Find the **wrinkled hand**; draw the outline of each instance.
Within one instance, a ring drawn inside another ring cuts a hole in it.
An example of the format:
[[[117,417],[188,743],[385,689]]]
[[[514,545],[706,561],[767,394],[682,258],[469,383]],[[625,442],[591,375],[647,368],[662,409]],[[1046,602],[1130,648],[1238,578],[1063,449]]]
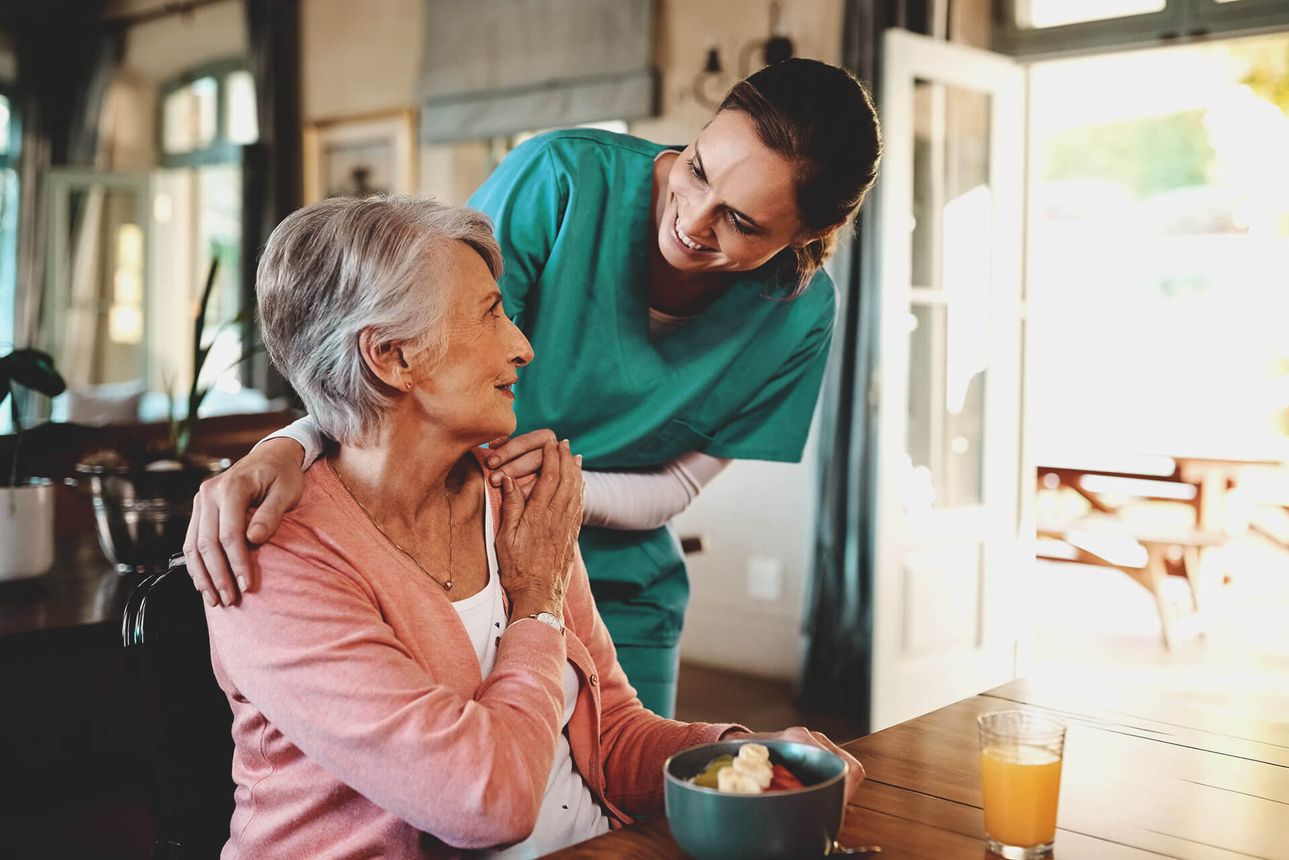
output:
[[[865,770],[859,761],[834,743],[822,733],[798,726],[774,733],[730,733],[723,736],[722,740],[744,740],[761,739],[791,741],[818,746],[842,758],[849,766],[846,779],[845,797],[848,803],[865,777]]]
[[[517,618],[545,611],[562,618],[563,600],[575,554],[582,513],[582,477],[579,456],[572,456],[567,439],[557,444],[552,436],[542,447],[540,473],[526,497],[512,476],[504,476],[502,514],[496,546],[501,584],[512,602],[512,616]]]
[[[256,572],[252,563],[247,541],[257,544],[267,541],[277,529],[283,516],[298,503],[303,493],[303,450],[299,444],[289,439],[274,439],[262,444],[224,473],[204,482],[193,502],[193,511],[184,544],[184,554],[190,578],[210,606],[236,604],[242,594],[256,588]],[[247,513],[256,505],[256,509],[247,527]]]
[[[512,437],[502,437],[490,443],[489,468],[494,470],[490,479],[493,486],[501,486],[505,476],[513,478],[525,497],[529,497],[542,466],[545,445],[559,441],[551,429],[540,429]]]

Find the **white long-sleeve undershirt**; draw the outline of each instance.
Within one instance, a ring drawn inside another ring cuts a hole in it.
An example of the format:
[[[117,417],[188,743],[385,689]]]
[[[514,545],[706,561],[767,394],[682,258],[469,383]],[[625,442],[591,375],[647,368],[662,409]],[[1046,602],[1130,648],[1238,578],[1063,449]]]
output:
[[[652,469],[627,471],[584,471],[584,506],[583,521],[585,525],[624,530],[647,530],[663,525],[685,510],[709,482],[728,466],[730,460],[695,451]],[[263,439],[291,438],[304,448],[303,468],[307,469],[323,452],[324,440],[312,417],[306,416]]]
[[[665,524],[688,507],[707,484],[729,465],[731,461],[695,451],[650,470],[621,472],[607,471],[584,471],[584,524],[614,529],[643,530],[655,528]]]

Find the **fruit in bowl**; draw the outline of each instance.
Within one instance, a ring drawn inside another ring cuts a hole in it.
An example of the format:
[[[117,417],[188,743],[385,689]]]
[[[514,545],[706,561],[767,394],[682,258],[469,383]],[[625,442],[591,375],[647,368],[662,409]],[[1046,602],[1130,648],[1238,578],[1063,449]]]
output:
[[[844,816],[847,763],[834,753],[812,744],[769,739],[753,741],[732,740],[700,745],[674,754],[664,765],[666,814],[674,839],[690,856],[704,860],[790,860],[827,856],[832,849]],[[798,783],[795,787],[785,781],[789,777]]]
[[[690,780],[693,784],[729,793],[755,794],[803,788],[804,784],[785,765],[770,762],[768,747],[758,743],[745,743],[740,746],[736,755],[722,755],[713,759],[701,773]]]

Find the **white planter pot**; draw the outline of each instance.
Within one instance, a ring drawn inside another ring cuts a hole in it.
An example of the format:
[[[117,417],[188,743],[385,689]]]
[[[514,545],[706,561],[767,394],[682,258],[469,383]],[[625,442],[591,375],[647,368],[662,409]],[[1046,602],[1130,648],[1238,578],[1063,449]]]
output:
[[[54,562],[54,486],[48,481],[41,481],[15,488],[0,487],[0,581],[23,579],[45,574]]]

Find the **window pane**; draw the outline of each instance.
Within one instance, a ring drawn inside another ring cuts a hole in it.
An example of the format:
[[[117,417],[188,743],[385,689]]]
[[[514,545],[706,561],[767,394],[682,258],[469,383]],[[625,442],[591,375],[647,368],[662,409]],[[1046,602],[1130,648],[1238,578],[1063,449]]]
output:
[[[1118,18],[1133,15],[1159,12],[1165,10],[1167,0],[1017,0],[1017,27],[1036,29]]]
[[[204,77],[172,93],[166,97],[163,109],[163,150],[166,154],[189,152],[209,146],[215,139],[217,122],[217,80],[212,77]]]
[[[976,241],[980,250],[989,248],[989,170],[991,102],[988,94],[919,79],[915,84],[915,134],[914,147],[912,251],[911,265],[912,287],[943,290],[946,278],[956,273],[946,266],[945,254]],[[984,216],[977,220],[962,217],[969,211],[976,216],[982,203]]]
[[[983,501],[985,389],[989,360],[989,322],[993,204],[990,168],[992,100],[988,93],[921,79],[915,82],[912,254],[910,265],[913,288],[934,294],[933,304],[915,299],[909,318],[910,344],[907,447],[910,471],[906,505],[940,509],[978,504]]]
[[[231,73],[225,78],[227,114],[225,118],[228,140],[236,145],[254,143],[258,138],[256,103],[253,75],[248,71],[243,70]]]
[[[983,497],[984,436],[986,367],[984,352],[987,348],[988,320],[978,307],[955,305],[914,305],[909,319],[910,337],[908,452],[912,471],[911,492],[918,498],[915,505],[939,509],[982,503]]]
[[[144,297],[143,282],[144,270],[143,261],[144,233],[139,225],[127,222],[120,225],[116,232],[116,255],[108,318],[108,338],[112,343],[132,346],[139,345],[143,339],[143,303]]]
[[[241,279],[241,168],[236,165],[210,165],[196,169],[198,197],[195,202],[199,243],[193,281],[194,286],[193,303],[198,302],[212,256],[219,256],[220,266],[217,283],[207,309],[206,332],[218,331],[203,369],[203,383],[216,384],[221,390],[234,391],[240,388],[240,368],[234,364],[241,356],[243,330],[241,326],[227,324],[238,317],[242,302]]]

